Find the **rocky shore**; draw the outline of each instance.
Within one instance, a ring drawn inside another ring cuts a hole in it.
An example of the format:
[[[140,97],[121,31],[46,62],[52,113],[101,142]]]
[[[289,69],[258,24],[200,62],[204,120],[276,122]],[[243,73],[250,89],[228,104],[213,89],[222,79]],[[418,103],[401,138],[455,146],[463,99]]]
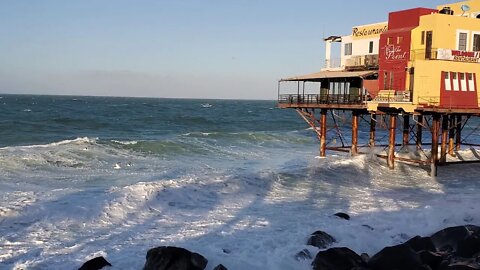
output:
[[[319,252],[313,257],[310,251],[306,249],[292,255],[297,260],[312,260],[312,270],[475,270],[480,269],[480,227],[473,225],[462,225],[464,226],[448,227],[429,236],[416,236],[401,244],[384,248],[372,256],[366,253],[358,254],[347,247],[330,247],[336,242],[335,237],[321,230],[313,232],[308,238],[307,244],[319,248]],[[203,256],[180,247],[163,246],[150,249],[147,253],[143,270],[204,270],[208,263],[207,259]],[[112,265],[104,257],[97,257],[82,265],[78,270],[98,270]],[[226,266],[219,264],[212,270],[226,270]],[[349,220],[349,216],[343,213],[337,213],[336,216]]]

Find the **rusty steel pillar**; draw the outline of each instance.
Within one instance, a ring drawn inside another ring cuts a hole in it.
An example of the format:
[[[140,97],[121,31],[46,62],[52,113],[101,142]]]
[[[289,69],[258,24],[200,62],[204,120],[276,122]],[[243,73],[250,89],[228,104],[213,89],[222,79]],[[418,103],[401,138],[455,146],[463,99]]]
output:
[[[461,149],[461,140],[462,122],[462,115],[457,115],[456,132],[456,151],[462,150]]]
[[[320,142],[320,155],[321,157],[325,157],[326,155],[326,140],[327,122],[327,109],[322,109],[321,112],[321,116],[320,120],[321,128],[320,133],[321,131]]]
[[[358,154],[358,147],[357,149],[358,141],[358,123],[359,113],[356,111],[352,111],[352,137],[351,154],[352,156]]]
[[[394,169],[395,165],[394,163],[395,155],[395,145],[396,125],[396,115],[390,115],[389,137],[389,145],[387,158],[387,162],[388,166],[390,169]]]
[[[423,115],[419,115],[418,118],[417,125],[416,142],[416,146],[417,150],[421,150],[422,148],[422,139],[423,127],[424,117]]]
[[[430,162],[431,166],[431,176],[437,176],[438,155],[438,141],[440,126],[440,115],[436,114],[434,116],[433,114],[432,127],[432,132],[431,130],[432,135],[431,154],[431,158]]]
[[[447,149],[447,145],[449,130],[449,116],[447,115],[443,115],[442,118],[442,131],[441,144],[441,148],[440,163],[446,163]]]
[[[455,156],[454,151],[454,144],[456,127],[455,122],[456,118],[455,115],[450,115],[449,120],[449,133],[448,150],[448,154],[452,156]]]
[[[409,144],[409,115],[404,115],[403,118],[403,146],[405,146]]]
[[[370,125],[370,133],[369,146],[373,148],[375,146],[375,142],[376,124],[376,114],[372,114],[371,116]]]

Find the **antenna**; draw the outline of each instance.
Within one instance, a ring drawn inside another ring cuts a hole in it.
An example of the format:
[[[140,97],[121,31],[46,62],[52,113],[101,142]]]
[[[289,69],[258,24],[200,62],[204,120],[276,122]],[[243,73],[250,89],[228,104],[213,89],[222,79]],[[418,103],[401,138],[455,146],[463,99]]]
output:
[[[465,13],[466,12],[470,10],[470,6],[466,5],[462,5],[461,8],[462,12],[463,10],[462,17]]]

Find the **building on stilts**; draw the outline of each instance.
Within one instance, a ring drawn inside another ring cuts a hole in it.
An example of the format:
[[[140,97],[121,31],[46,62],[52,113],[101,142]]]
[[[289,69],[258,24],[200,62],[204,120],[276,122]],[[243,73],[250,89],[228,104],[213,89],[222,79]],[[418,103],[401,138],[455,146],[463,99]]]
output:
[[[281,79],[278,88],[278,107],[296,109],[300,116],[312,126],[320,141],[320,156],[326,156],[326,150],[348,151],[353,155],[363,153],[359,141],[359,126],[361,122],[367,122],[369,136],[363,139],[370,148],[384,146],[385,151],[376,154],[386,159],[389,168],[394,169],[396,160],[430,165],[432,175],[437,175],[437,166],[446,164],[466,142],[462,132],[468,122],[480,116],[478,88],[480,81],[480,0],[472,0],[429,8],[420,8],[391,12],[388,17],[388,22],[384,22],[353,27],[350,35],[325,37],[325,65],[319,72]],[[349,113],[351,143],[347,146],[338,131],[342,145],[332,145],[327,139],[327,132],[338,127],[335,116],[338,111]],[[400,155],[398,148],[408,146],[420,151],[429,145],[428,154],[423,159]],[[384,145],[378,145],[377,131],[380,127],[385,129]],[[340,59],[330,57],[334,44],[340,45]],[[330,116],[333,124],[326,119]]]

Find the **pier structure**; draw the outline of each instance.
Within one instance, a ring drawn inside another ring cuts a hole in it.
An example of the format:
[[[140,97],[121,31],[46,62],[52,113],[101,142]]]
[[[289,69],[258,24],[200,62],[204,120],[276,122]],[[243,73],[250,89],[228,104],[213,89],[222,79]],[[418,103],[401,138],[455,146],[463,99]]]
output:
[[[366,153],[384,147],[384,151],[372,152],[387,160],[388,168],[395,169],[395,160],[430,165],[432,177],[437,174],[437,166],[453,162],[448,156],[454,157],[463,144],[469,144],[463,131],[469,122],[476,122],[480,114],[480,101],[477,88],[480,82],[480,1],[473,0],[436,7],[436,9],[418,8],[389,13],[388,22],[365,25],[353,27],[351,36],[332,36],[325,39],[326,57],[325,67],[320,72],[281,79],[278,85],[278,107],[283,108],[293,108],[312,128],[320,142],[319,153],[324,158],[328,150],[349,152],[353,155]],[[338,113],[347,114],[351,130],[348,143],[339,130]],[[341,47],[340,61],[332,59],[330,50],[333,43],[339,43]],[[326,140],[329,129],[336,132],[341,144],[333,145]],[[402,155],[400,149],[423,151],[423,156]],[[359,144],[359,125],[364,122],[369,132],[362,132],[363,145]],[[376,136],[381,128],[388,139],[379,140]],[[471,161],[457,160],[462,163]]]

